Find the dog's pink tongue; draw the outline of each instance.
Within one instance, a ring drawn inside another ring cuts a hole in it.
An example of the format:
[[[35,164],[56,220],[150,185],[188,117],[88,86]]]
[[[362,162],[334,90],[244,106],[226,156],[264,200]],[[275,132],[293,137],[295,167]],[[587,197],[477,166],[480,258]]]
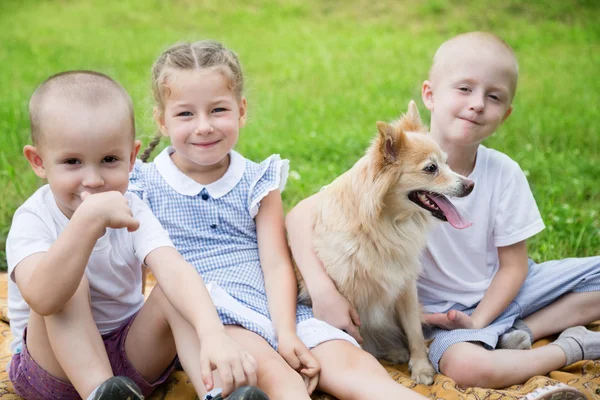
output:
[[[459,229],[463,229],[468,227],[472,225],[472,223],[465,220],[463,216],[459,213],[455,206],[445,197],[441,195],[431,193],[427,195],[435,202],[435,203],[440,209],[443,213],[448,221],[454,228]]]

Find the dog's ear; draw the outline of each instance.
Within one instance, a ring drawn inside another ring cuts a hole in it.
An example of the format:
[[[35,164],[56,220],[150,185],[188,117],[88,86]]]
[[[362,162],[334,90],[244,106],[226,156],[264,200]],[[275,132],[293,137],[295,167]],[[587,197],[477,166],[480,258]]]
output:
[[[412,99],[408,105],[408,110],[406,114],[402,117],[401,121],[402,125],[402,129],[406,131],[415,132],[427,133],[427,128],[422,122],[416,103]]]
[[[379,133],[379,146],[380,152],[386,162],[391,163],[395,162],[398,158],[399,151],[400,147],[403,143],[405,137],[404,132],[387,123],[378,120],[377,125]]]
[[[419,113],[418,108],[414,100],[411,100],[408,105],[408,110],[406,116],[412,121],[417,122],[421,122],[420,114]]]

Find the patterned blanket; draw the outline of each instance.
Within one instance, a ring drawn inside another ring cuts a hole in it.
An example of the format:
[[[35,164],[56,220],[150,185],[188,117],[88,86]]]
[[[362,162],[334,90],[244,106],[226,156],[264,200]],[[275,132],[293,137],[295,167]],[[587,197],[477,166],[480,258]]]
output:
[[[407,369],[407,365],[395,365],[382,363],[394,380],[424,395],[433,400],[443,399],[448,400],[516,400],[537,388],[553,384],[557,382],[562,382],[577,388],[587,395],[590,400],[600,399],[600,361],[581,361],[560,370],[551,372],[548,376],[537,376],[532,378],[523,385],[515,385],[505,389],[497,390],[478,388],[461,389],[457,387],[454,381],[443,375],[437,375],[433,385],[429,387],[418,385],[411,379]],[[12,339],[7,314],[6,296],[7,292],[6,279],[6,274],[0,274],[0,365],[0,400],[16,400],[21,398],[15,394],[4,367],[11,357],[9,345]],[[194,400],[196,396],[192,386],[185,373],[181,371],[175,371],[165,383],[151,396],[151,400],[172,400],[187,399]],[[333,397],[317,392],[313,397],[314,400],[331,400]],[[534,347],[546,345],[555,338],[547,338],[535,342]],[[600,320],[588,327],[596,331],[600,331]],[[147,284],[149,290],[155,283],[150,277]]]

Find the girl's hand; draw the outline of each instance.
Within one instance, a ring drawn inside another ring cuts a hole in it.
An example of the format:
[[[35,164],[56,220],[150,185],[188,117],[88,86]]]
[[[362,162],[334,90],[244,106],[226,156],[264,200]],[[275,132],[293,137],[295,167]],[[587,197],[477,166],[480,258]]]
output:
[[[326,322],[331,325],[348,333],[359,343],[363,342],[358,329],[361,324],[359,316],[357,311],[347,299],[336,290],[334,290],[322,295],[312,298],[313,302],[313,312],[315,317]]]
[[[246,386],[256,386],[257,382],[257,377],[256,373],[257,365],[256,361],[253,356],[242,349],[242,347],[223,331],[203,335],[200,339],[201,345],[201,351],[200,358],[202,374],[202,378],[207,391],[213,390],[214,384],[212,370],[217,370],[223,386],[223,397],[226,397],[239,387]]]
[[[423,323],[449,330],[460,329],[482,329],[483,327],[479,326],[476,320],[463,312],[455,310],[451,310],[446,313],[441,313],[425,314],[423,317]]]
[[[278,342],[279,353],[291,367],[302,375],[309,395],[311,395],[316,388],[318,383],[320,369],[320,365],[306,346],[302,342],[295,333],[291,333],[279,335]]]

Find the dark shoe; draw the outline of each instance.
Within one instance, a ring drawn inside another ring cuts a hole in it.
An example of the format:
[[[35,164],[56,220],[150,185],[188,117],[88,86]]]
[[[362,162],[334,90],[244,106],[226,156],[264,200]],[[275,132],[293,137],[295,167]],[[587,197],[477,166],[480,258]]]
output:
[[[261,390],[256,387],[252,386],[245,386],[238,389],[226,398],[226,400],[269,400],[268,396]],[[209,394],[206,395],[205,400],[224,400],[220,393],[213,395]]]
[[[138,386],[129,378],[122,376],[116,376],[107,380],[99,386],[92,400],[145,400]]]

